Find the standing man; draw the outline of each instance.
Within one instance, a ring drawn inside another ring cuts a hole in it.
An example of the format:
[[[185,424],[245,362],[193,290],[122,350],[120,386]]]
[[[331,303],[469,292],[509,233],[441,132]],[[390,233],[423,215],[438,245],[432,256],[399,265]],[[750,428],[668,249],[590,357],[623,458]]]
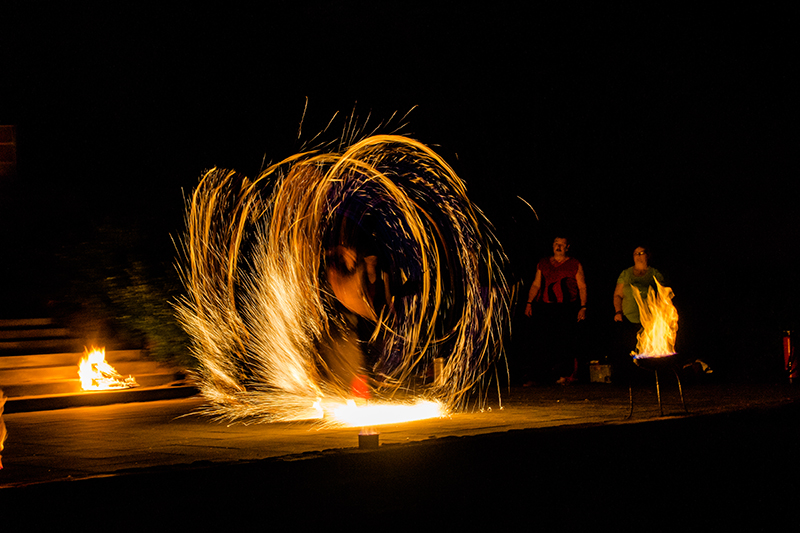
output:
[[[583,268],[579,261],[568,256],[569,245],[568,238],[556,237],[553,242],[553,256],[539,261],[534,280],[530,289],[525,309],[526,316],[531,317],[536,315],[538,328],[536,345],[538,349],[535,355],[540,370],[548,380],[555,379],[558,383],[567,385],[576,379],[577,363],[575,344],[578,323],[585,319],[587,296],[587,290]]]

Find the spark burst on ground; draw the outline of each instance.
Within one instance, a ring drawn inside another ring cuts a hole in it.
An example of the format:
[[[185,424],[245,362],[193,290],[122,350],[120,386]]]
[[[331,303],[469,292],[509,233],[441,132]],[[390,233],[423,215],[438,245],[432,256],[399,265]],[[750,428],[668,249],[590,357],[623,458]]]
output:
[[[296,154],[266,169],[254,180],[215,168],[204,174],[188,205],[183,275],[188,295],[178,304],[178,316],[193,340],[193,352],[199,362],[196,378],[208,404],[204,412],[228,420],[290,421],[332,413],[353,396],[353,383],[365,375],[371,403],[404,402],[421,398],[438,402],[447,410],[485,401],[489,382],[502,356],[502,330],[507,322],[510,296],[502,268],[506,259],[483,214],[468,200],[464,183],[441,157],[424,144],[400,135],[372,135],[339,150],[312,150]],[[435,358],[444,359],[439,380],[424,379]]]

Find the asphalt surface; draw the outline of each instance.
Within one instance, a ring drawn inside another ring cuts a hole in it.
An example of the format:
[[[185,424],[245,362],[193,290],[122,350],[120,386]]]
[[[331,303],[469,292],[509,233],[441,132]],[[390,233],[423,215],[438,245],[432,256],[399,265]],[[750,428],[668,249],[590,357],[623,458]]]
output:
[[[358,428],[332,429],[305,422],[272,424],[214,422],[193,412],[205,402],[190,389],[139,392],[138,401],[122,394],[94,405],[80,405],[81,399],[24,398],[9,402],[4,418],[8,432],[0,473],[0,515],[10,524],[38,526],[60,523],[82,506],[108,516],[115,530],[178,527],[259,527],[294,519],[298,529],[313,524],[364,524],[388,530],[517,525],[572,530],[594,525],[623,529],[714,528],[729,525],[759,531],[796,519],[799,498],[800,388],[786,384],[739,384],[684,381],[685,414],[675,381],[661,380],[663,417],[657,404],[655,386],[634,386],[632,417],[629,388],[589,382],[570,386],[514,388],[489,401],[488,408],[429,420],[380,427],[378,450],[358,449]]]

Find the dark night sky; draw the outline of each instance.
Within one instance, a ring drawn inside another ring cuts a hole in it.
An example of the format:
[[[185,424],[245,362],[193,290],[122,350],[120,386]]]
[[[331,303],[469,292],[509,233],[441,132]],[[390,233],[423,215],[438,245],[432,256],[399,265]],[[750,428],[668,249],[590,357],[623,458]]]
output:
[[[22,279],[14,269],[47,256],[55,242],[63,247],[104,221],[144,221],[164,243],[181,227],[183,190],[191,190],[203,169],[215,165],[255,174],[264,159],[277,160],[298,150],[297,127],[308,97],[304,133],[317,133],[336,111],[372,116],[371,123],[414,107],[407,132],[438,149],[466,180],[474,198],[500,228],[506,247],[524,273],[531,259],[548,251],[549,231],[563,227],[574,236],[573,253],[585,263],[596,313],[612,312],[611,295],[618,272],[631,264],[630,252],[640,238],[658,253],[653,262],[673,284],[686,329],[704,329],[704,348],[715,349],[717,340],[747,327],[771,338],[797,323],[800,286],[791,274],[798,257],[798,151],[797,106],[798,8],[769,7],[588,7],[573,3],[492,3],[454,10],[417,3],[337,2],[318,3],[272,2],[249,8],[153,9],[110,7],[104,11],[50,5],[45,13],[2,7],[0,122],[18,125],[18,179],[1,187],[4,233],[12,253],[3,260],[6,278]],[[538,209],[540,225],[527,221],[518,194]]]

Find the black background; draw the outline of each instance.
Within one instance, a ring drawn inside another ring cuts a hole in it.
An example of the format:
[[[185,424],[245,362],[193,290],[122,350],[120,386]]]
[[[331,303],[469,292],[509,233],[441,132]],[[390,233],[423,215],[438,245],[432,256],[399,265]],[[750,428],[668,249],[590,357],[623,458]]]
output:
[[[53,254],[67,255],[100,224],[135,224],[150,235],[153,254],[173,254],[171,237],[181,234],[184,196],[205,169],[214,166],[233,168],[252,176],[267,162],[292,154],[337,112],[372,125],[413,108],[405,132],[436,148],[466,180],[471,197],[495,223],[518,276],[528,283],[535,259],[546,254],[554,232],[568,233],[589,277],[589,327],[600,336],[613,315],[612,295],[617,274],[632,264],[632,248],[646,242],[655,252],[651,263],[662,271],[676,293],[682,348],[723,367],[770,373],[781,365],[781,331],[797,325],[800,292],[796,274],[798,253],[797,9],[770,4],[680,8],[621,4],[588,7],[578,3],[485,3],[471,7],[341,1],[269,3],[237,7],[146,8],[109,4],[103,9],[61,4],[40,8],[4,3],[1,20],[0,123],[17,125],[18,175],[0,185],[4,293],[47,299],[60,283]],[[537,223],[520,196],[539,213]],[[5,315],[16,300],[7,295]]]

